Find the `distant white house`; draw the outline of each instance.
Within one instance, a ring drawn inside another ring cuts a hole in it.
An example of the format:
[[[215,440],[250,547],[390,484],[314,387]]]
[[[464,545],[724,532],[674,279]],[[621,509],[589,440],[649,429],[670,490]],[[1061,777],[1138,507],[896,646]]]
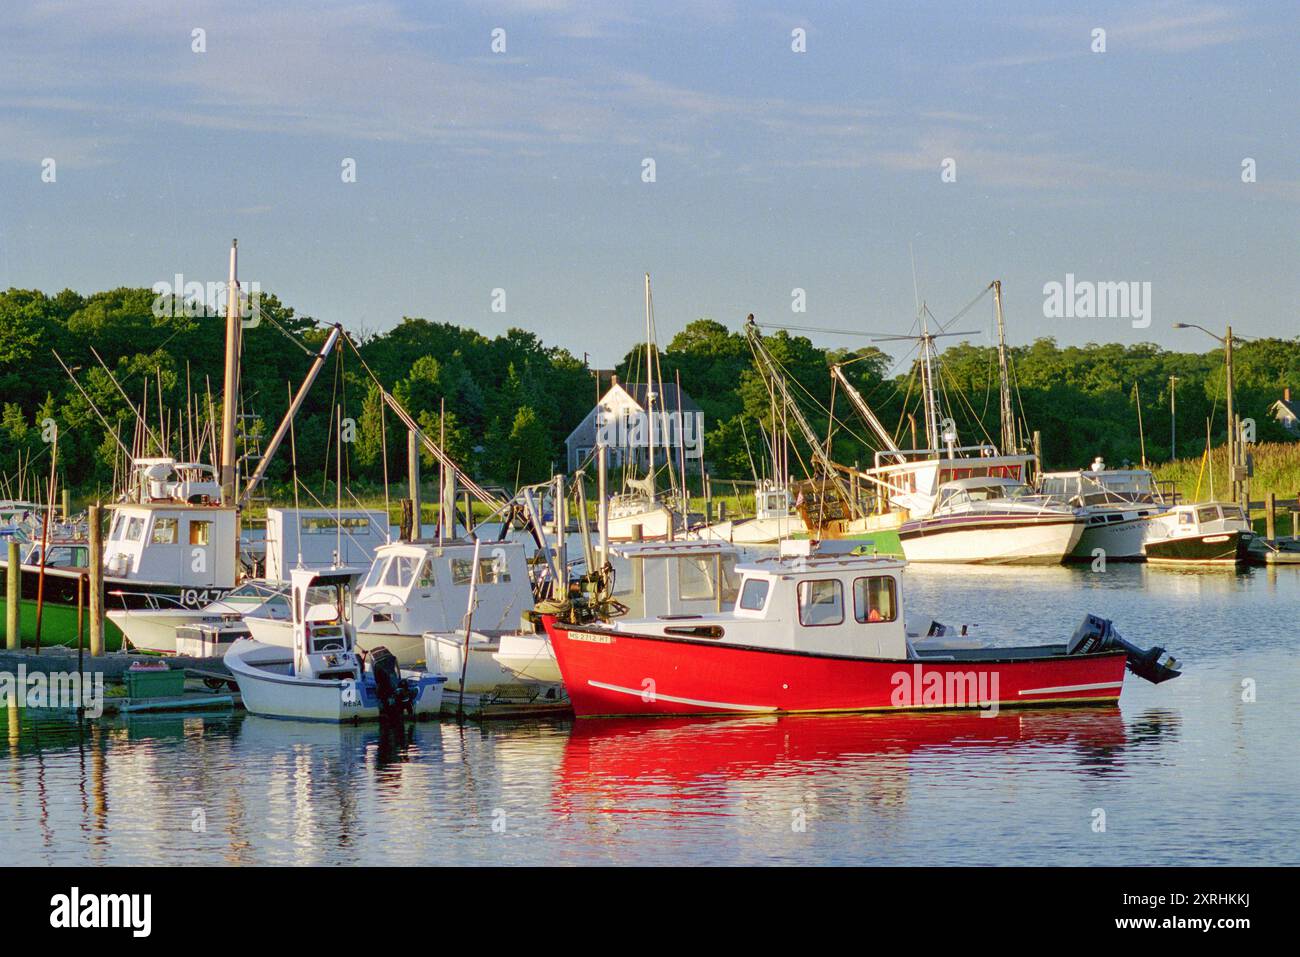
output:
[[[1290,388],[1286,386],[1282,399],[1274,403],[1269,409],[1270,413],[1287,432],[1300,438],[1300,405],[1291,399]]]
[[[567,471],[573,472],[585,462],[602,438],[609,449],[610,468],[631,464],[640,470],[647,466],[652,429],[657,463],[663,463],[663,449],[672,448],[675,466],[681,449],[689,470],[699,470],[703,447],[703,415],[695,401],[675,384],[667,383],[653,394],[654,417],[648,415],[649,398],[645,384],[625,385],[613,375],[610,387],[583,420],[566,438]]]

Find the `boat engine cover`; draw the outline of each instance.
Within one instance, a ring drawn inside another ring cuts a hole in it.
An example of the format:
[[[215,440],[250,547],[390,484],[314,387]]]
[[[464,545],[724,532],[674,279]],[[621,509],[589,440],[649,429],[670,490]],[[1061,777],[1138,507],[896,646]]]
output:
[[[385,647],[377,646],[369,653],[369,661],[374,680],[381,716],[385,718],[400,718],[404,713],[413,712],[413,696],[406,682],[401,676],[396,656]]]
[[[1179,663],[1161,647],[1155,647],[1144,651],[1126,640],[1115,630],[1111,621],[1088,613],[1067,644],[1067,655],[1086,654],[1123,650],[1127,656],[1126,667],[1136,675],[1157,684],[1180,675]]]

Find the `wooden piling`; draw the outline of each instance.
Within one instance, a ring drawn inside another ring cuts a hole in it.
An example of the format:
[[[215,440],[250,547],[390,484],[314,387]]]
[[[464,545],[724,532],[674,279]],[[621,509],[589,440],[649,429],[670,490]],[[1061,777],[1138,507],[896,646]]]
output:
[[[1266,504],[1266,538],[1271,542],[1276,541],[1276,492],[1270,492]]]
[[[21,644],[20,626],[21,620],[21,570],[20,548],[17,541],[10,540],[8,544],[7,564],[6,615],[6,649],[17,650]]]
[[[91,657],[104,654],[104,619],[103,546],[101,519],[101,506],[91,505],[88,510],[89,560],[89,644]]]
[[[401,515],[399,527],[399,538],[403,541],[412,541],[412,536],[414,505],[413,500],[409,498],[404,498],[400,500],[401,508]]]

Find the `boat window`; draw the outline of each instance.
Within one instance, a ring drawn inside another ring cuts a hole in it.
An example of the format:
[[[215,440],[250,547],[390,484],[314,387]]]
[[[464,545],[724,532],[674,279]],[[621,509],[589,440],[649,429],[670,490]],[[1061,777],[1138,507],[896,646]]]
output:
[[[144,526],[144,522],[143,518],[133,517],[129,519],[124,536],[125,540],[133,542],[141,541],[143,536]]]
[[[157,517],[154,522],[151,538],[152,544],[175,544],[177,536],[177,519],[167,517]]]
[[[1192,525],[1194,522],[1194,517],[1190,511],[1178,513],[1178,520],[1180,525]]]
[[[709,600],[715,598],[716,592],[712,574],[713,556],[704,557],[678,557],[677,566],[679,585],[679,598],[684,601],[697,600]]]
[[[210,544],[212,522],[207,520],[191,520],[189,524],[189,545],[196,545],[205,546]]]
[[[430,588],[436,586],[433,564],[430,560],[424,559],[421,564],[417,578],[417,586],[421,588]]]
[[[383,572],[387,564],[385,560],[381,559],[376,559],[372,565],[371,569],[363,585],[364,588],[372,588],[379,584],[382,578]]]
[[[1217,520],[1219,516],[1217,506],[1203,506],[1197,509],[1197,518],[1199,522],[1211,522]]]
[[[1222,506],[1223,518],[1231,520],[1245,521],[1246,517],[1242,509],[1238,506]]]
[[[764,607],[771,583],[767,579],[759,578],[751,578],[746,580],[740,594],[739,607],[746,610],[761,611]]]
[[[119,513],[114,516],[109,537],[112,540],[120,540],[123,529],[123,516]]]
[[[386,586],[405,588],[413,581],[417,563],[420,559],[414,556],[407,556],[399,555],[390,560],[383,582]]]
[[[494,584],[509,583],[511,579],[507,561],[503,555],[479,558],[478,580],[479,584]],[[453,584],[460,586],[472,584],[473,559],[451,559],[451,567]]]
[[[844,622],[842,583],[837,579],[802,581],[798,588],[799,612],[801,624],[808,627],[838,625]]]
[[[504,553],[500,553],[488,558],[480,558],[479,581],[491,584],[502,584],[511,582],[510,572]]]
[[[855,618],[858,623],[892,622],[897,618],[897,608],[894,577],[888,575],[856,578],[853,585]]]
[[[721,597],[723,602],[729,604],[735,601],[739,591],[740,583],[740,577],[735,571],[735,555],[724,555],[721,559],[721,569],[722,573],[721,584]]]

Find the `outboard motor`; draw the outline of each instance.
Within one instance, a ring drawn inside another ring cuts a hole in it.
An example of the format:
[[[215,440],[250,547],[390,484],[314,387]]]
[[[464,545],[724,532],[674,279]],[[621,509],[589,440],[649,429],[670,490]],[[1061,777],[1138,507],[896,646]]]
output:
[[[402,678],[396,657],[386,647],[378,646],[371,651],[368,657],[372,673],[374,677],[381,718],[385,720],[400,720],[404,715],[414,717],[414,694],[408,682]]]
[[[1180,675],[1179,662],[1158,646],[1144,651],[1122,638],[1114,628],[1110,620],[1088,614],[1082,624],[1076,629],[1067,646],[1067,655],[1096,653],[1122,649],[1127,655],[1127,669],[1152,683],[1160,683]]]

